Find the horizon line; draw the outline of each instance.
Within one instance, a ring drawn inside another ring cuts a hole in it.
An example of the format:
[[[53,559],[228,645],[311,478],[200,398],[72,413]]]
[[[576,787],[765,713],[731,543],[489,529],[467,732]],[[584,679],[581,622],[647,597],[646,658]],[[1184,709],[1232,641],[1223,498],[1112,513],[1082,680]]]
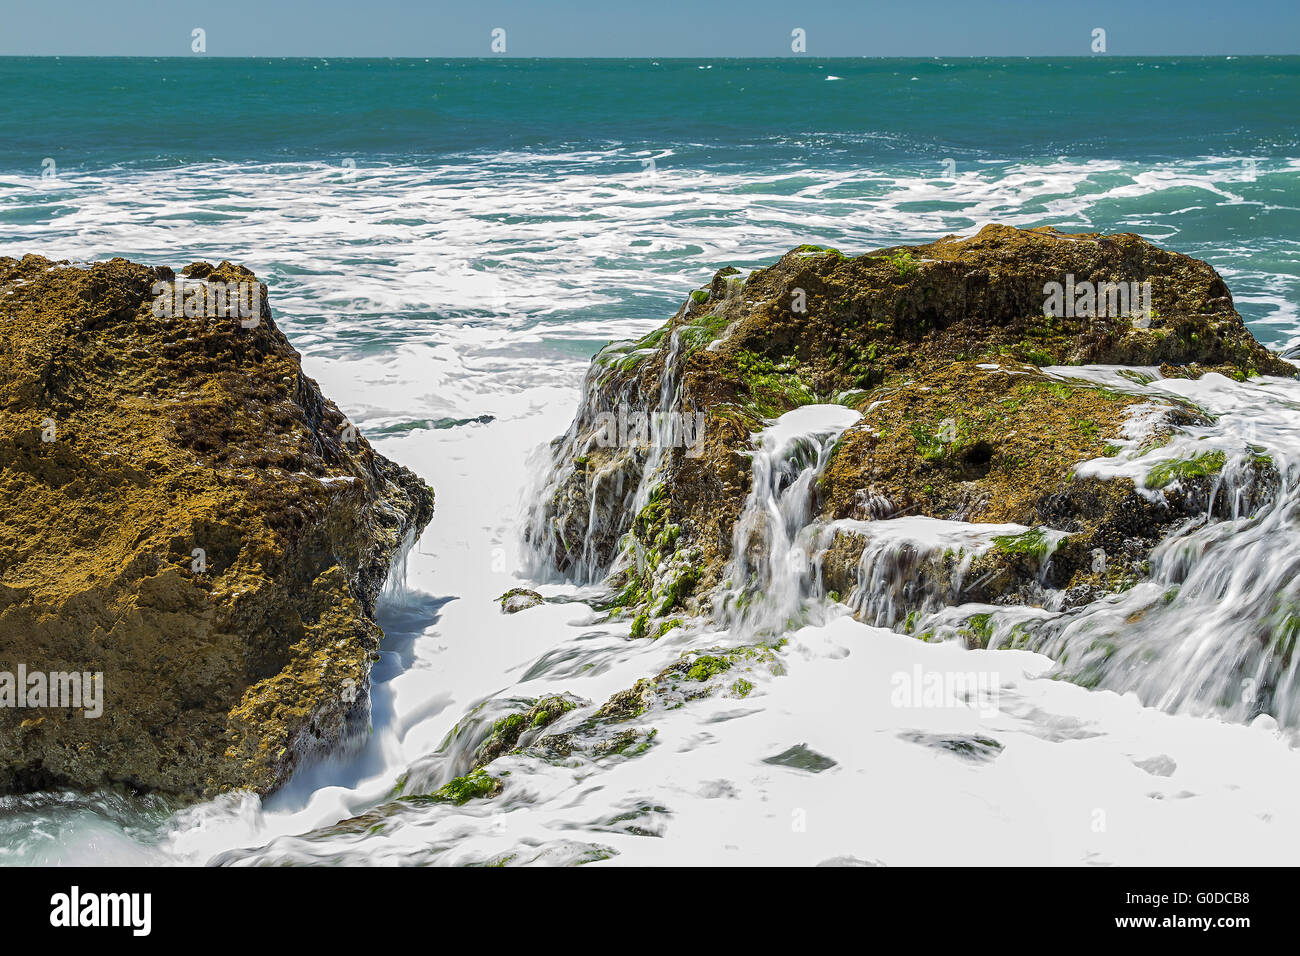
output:
[[[819,55],[815,54],[745,55],[676,54],[672,55],[597,55],[589,56],[492,54],[488,55],[392,54],[361,55],[345,54],[150,54],[128,53],[96,54],[43,54],[0,53],[0,59],[87,59],[224,60],[435,60],[481,61],[504,60],[522,61],[555,60],[587,61],[592,60],[644,60],[648,61],[747,60],[817,61],[836,60],[978,60],[1001,59],[1031,60],[1052,59],[1090,60],[1159,59],[1179,59],[1300,58],[1300,52],[1290,53],[1175,53],[1073,54],[964,54],[960,55],[926,54],[891,55],[854,54]]]

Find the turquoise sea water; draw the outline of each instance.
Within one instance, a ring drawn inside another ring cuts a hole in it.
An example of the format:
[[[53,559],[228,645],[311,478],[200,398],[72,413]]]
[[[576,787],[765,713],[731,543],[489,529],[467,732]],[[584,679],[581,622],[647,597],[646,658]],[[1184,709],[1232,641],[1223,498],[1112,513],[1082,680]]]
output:
[[[0,254],[91,260],[117,255],[156,265],[228,259],[251,267],[268,284],[272,309],[311,374],[383,453],[414,468],[437,488],[439,511],[379,614],[389,636],[375,673],[373,734],[361,755],[305,771],[268,803],[233,797],[178,813],[123,794],[45,794],[0,800],[0,863],[145,861],[548,862],[813,862],[848,857],[896,862],[1275,862],[1299,834],[1300,763],[1285,744],[1245,726],[1190,716],[1180,696],[1141,686],[1140,700],[1039,677],[1053,662],[1035,655],[933,646],[848,621],[791,638],[787,676],[763,682],[739,713],[721,700],[655,718],[659,744],[640,762],[579,767],[518,765],[506,795],[491,804],[428,808],[380,836],[328,834],[332,823],[380,804],[408,772],[435,785],[464,770],[465,755],[445,743],[456,722],[563,689],[598,703],[709,636],[679,628],[648,648],[575,601],[503,617],[493,599],[510,586],[545,586],[520,577],[519,514],[535,476],[528,452],[568,427],[591,354],[607,341],[648,333],[721,266],[764,266],[800,242],[830,244],[849,254],[976,229],[987,222],[1138,234],[1218,267],[1257,337],[1278,348],[1300,337],[1300,57],[1102,59],[323,60],[0,58]],[[957,668],[997,669],[1011,689],[992,723],[964,713],[908,716],[862,706],[863,688],[937,657]],[[1008,754],[977,775],[908,744],[923,718],[934,732],[993,733]],[[841,769],[804,780],[763,761],[801,741],[835,758]],[[1228,395],[1261,418],[1258,441],[1293,427],[1294,394],[1265,397]],[[1110,838],[1081,823],[1098,804],[1122,809]],[[826,824],[789,839],[789,812],[808,807]],[[1293,534],[1258,545],[1278,572]],[[1165,778],[1132,763],[1156,756],[1183,769]],[[851,696],[862,728],[823,709]],[[1213,644],[1246,633],[1239,618],[1227,618]],[[1300,435],[1277,440],[1290,456]]]
[[[815,158],[834,165],[954,158],[963,161],[1068,156],[1146,161],[1208,155],[1289,155],[1300,147],[1294,116],[1300,88],[1300,57],[978,59],[817,59],[619,60],[209,59],[191,58],[0,58],[0,125],[5,137],[4,169],[23,169],[50,155],[69,168],[281,160],[308,161],[352,154],[390,161],[420,161],[477,150],[552,150],[614,147],[680,150],[692,166],[729,161],[749,165]],[[840,85],[826,85],[827,74],[840,77]]]

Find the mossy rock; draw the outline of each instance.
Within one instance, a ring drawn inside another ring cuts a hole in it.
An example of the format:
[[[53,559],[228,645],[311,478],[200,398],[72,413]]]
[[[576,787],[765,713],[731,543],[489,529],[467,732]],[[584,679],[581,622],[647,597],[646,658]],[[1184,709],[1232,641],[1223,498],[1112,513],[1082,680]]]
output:
[[[449,803],[459,806],[476,799],[489,799],[499,794],[503,788],[503,783],[499,778],[493,777],[480,767],[461,777],[455,778],[424,799]],[[419,797],[409,797],[401,799],[420,801]]]
[[[538,592],[524,588],[515,588],[509,590],[500,596],[498,600],[502,613],[513,614],[523,610],[543,604],[545,600]]]
[[[811,401],[847,404],[864,415],[837,443],[813,497],[817,518],[870,521],[905,515],[1050,528],[1070,534],[1048,557],[1040,548],[996,548],[982,560],[980,592],[991,601],[1031,604],[1042,586],[1119,586],[1172,524],[1204,510],[1211,500],[1194,480],[1167,486],[1164,504],[1148,500],[1127,480],[1076,479],[1078,463],[1120,453],[1123,429],[1146,396],[1049,374],[1042,367],[1094,364],[1160,367],[1163,375],[1194,377],[1213,371],[1239,378],[1262,374],[1295,377],[1296,368],[1261,346],[1248,331],[1222,278],[1207,263],[1160,248],[1136,235],[1071,234],[990,224],[977,234],[847,256],[804,245],[745,278],[730,267],[715,274],[705,302],[694,296],[664,325],[655,354],[632,369],[611,372],[590,389],[567,440],[575,455],[589,455],[596,413],[612,407],[657,408],[667,380],[676,410],[708,412],[700,455],[675,447],[654,458],[634,449],[600,449],[599,469],[558,462],[554,490],[538,503],[536,527],[553,537],[556,568],[568,572],[580,558],[592,569],[616,570],[620,606],[634,621],[634,634],[652,636],[660,619],[706,612],[732,556],[733,531],[750,489],[752,436],[774,417]],[[1070,276],[1080,283],[1151,283],[1151,314],[1048,316],[1044,288]],[[1154,437],[1207,419],[1199,411],[1172,400]],[[1105,581],[1091,581],[1089,550],[1103,549],[1124,567]],[[650,505],[633,515],[628,503],[643,480],[658,485]],[[843,578],[826,585],[847,596],[854,582]]]
[[[1150,489],[1163,489],[1175,482],[1212,476],[1221,472],[1226,462],[1226,455],[1221,450],[1201,454],[1185,459],[1176,459],[1162,462],[1153,467],[1146,477],[1145,486]],[[1270,460],[1260,464],[1271,464]]]
[[[475,756],[475,767],[480,768],[490,763],[498,757],[518,747],[523,736],[530,733],[534,734],[553,723],[566,713],[579,706],[576,699],[563,695],[553,695],[541,699],[526,711],[511,714],[495,722],[489,737],[479,748]]]

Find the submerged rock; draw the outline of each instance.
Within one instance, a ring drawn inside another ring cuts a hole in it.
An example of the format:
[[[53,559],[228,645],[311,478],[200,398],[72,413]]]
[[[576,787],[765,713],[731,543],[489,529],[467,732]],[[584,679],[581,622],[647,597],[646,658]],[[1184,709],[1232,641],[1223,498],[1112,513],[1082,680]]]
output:
[[[605,581],[615,590],[609,606],[634,618],[633,637],[653,636],[669,613],[717,611],[721,597],[739,607],[773,585],[768,539],[739,522],[754,488],[755,435],[785,412],[807,404],[834,403],[862,413],[829,447],[792,450],[810,461],[825,454],[809,492],[810,514],[826,531],[809,584],[850,603],[863,619],[900,628],[914,611],[967,601],[1033,605],[1049,587],[1067,604],[1133,585],[1152,547],[1176,524],[1205,513],[1252,507],[1273,493],[1277,476],[1263,458],[1249,462],[1237,497],[1212,496],[1222,459],[1174,463],[1139,489],[1130,478],[1076,475],[1080,462],[1157,448],[1176,431],[1209,421],[1202,411],[1173,399],[1153,399],[1042,369],[1083,363],[1134,366],[1133,381],[1216,372],[1236,378],[1296,374],[1296,368],[1262,347],[1246,328],[1221,277],[1205,262],[1161,249],[1135,235],[1068,234],[991,225],[977,235],[851,257],[807,245],[746,276],[726,268],[688,298],[666,326],[636,342],[611,344],[596,356],[585,383],[585,399],[568,433],[552,443],[553,471],[531,515],[527,536],[544,563],[584,582]],[[931,548],[922,532],[914,545],[893,543],[890,568],[873,564],[872,541],[890,519],[908,517],[1006,527],[970,549]],[[892,574],[898,599],[867,608],[851,594],[861,574]],[[797,479],[791,474],[768,476],[782,491]]]
[[[541,699],[527,711],[513,713],[495,722],[490,737],[476,750],[475,769],[488,765],[499,756],[516,748],[525,735],[538,736],[538,732],[578,705],[577,701],[562,695],[557,695]]]
[[[836,761],[811,749],[806,744],[800,743],[792,746],[781,753],[770,757],[763,758],[763,762],[771,765],[784,766],[812,773],[819,773],[837,766]]]
[[[513,614],[523,610],[543,604],[545,600],[538,592],[524,588],[514,588],[502,594],[498,600],[501,608],[502,613]]]
[[[173,272],[116,259],[81,268],[29,256],[0,264],[0,671],[102,673],[102,717],[71,708],[0,708],[0,792],[115,785],[191,798],[244,787],[265,795],[280,786],[302,762],[345,745],[369,728],[369,672],[382,635],[374,619],[374,606],[394,558],[433,516],[433,493],[415,474],[379,455],[302,371],[299,357],[271,317],[265,286],[241,266],[196,264],[187,268],[190,288],[227,290],[243,311],[212,295],[200,300],[175,298]]]

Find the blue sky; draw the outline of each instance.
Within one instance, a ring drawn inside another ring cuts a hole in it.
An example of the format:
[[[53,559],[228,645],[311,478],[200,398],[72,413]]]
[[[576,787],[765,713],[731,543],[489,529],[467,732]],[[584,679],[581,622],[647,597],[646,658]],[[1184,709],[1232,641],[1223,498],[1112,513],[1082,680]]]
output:
[[[0,0],[0,55],[192,55],[192,30],[205,30],[207,56],[490,56],[493,28],[505,29],[506,56],[791,56],[791,31],[804,29],[808,56],[955,56],[1090,55],[1093,28],[1104,28],[1109,55],[1300,54],[1300,0],[1137,0],[1086,2],[1071,0],[825,0],[797,5],[784,0],[713,2],[709,0],[570,0],[485,0],[471,3],[403,0],[39,0]]]

